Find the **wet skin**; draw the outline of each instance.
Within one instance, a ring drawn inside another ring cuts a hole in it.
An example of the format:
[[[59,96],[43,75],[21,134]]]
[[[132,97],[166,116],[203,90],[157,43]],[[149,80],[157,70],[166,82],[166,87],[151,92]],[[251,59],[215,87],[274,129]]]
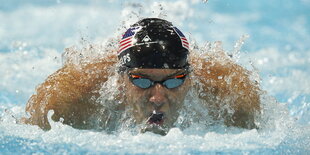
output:
[[[160,125],[167,127],[172,127],[178,116],[178,111],[182,106],[186,95],[190,87],[190,80],[189,76],[186,77],[184,83],[178,87],[170,89],[167,88],[161,84],[157,83],[151,87],[146,89],[135,86],[129,79],[128,75],[126,73],[124,76],[125,95],[126,97],[125,101],[127,108],[130,107],[134,116],[136,123],[140,124],[148,122],[149,124],[151,123],[147,121],[152,113],[163,113],[163,121],[155,124]],[[175,77],[176,76],[188,73],[183,69],[134,69],[129,71],[129,74],[134,75],[142,76],[142,77],[150,79],[154,81],[160,81]]]
[[[193,90],[203,102],[201,102],[209,111],[210,117],[215,120],[223,119],[225,125],[239,127],[249,129],[257,128],[255,124],[255,115],[260,113],[260,92],[259,85],[250,80],[251,73],[233,62],[225,55],[212,55],[212,53],[208,53],[204,56],[198,55],[192,55],[189,64],[191,64],[192,72],[186,78],[183,85],[172,89],[168,89],[159,84],[147,89],[140,88],[132,84],[127,74],[120,75],[119,86],[123,88],[121,96],[116,96],[115,100],[120,101],[126,101],[119,105],[120,111],[125,110],[132,109],[132,114],[135,120],[136,124],[145,124],[153,111],[164,113],[164,119],[163,126],[172,127],[178,115],[178,111],[183,105],[184,99],[189,89]],[[109,119],[109,115],[105,114],[104,107],[95,101],[100,97],[100,92],[104,83],[108,81],[110,73],[108,68],[117,64],[118,60],[114,54],[104,59],[77,66],[72,64],[67,64],[51,75],[41,84],[36,89],[36,93],[31,96],[27,104],[26,111],[30,116],[21,118],[20,123],[36,125],[45,130],[51,129],[47,116],[48,111],[53,110],[55,114],[51,117],[55,121],[60,121],[61,117],[64,123],[78,129],[97,129],[99,125],[100,129],[106,129],[105,122]],[[133,74],[142,74],[155,81],[160,81],[164,80],[170,76],[181,74],[185,70],[157,69],[136,69],[128,71]],[[234,113],[230,114],[225,113],[222,109],[223,106],[231,108]],[[99,120],[99,124],[92,124],[93,120]]]

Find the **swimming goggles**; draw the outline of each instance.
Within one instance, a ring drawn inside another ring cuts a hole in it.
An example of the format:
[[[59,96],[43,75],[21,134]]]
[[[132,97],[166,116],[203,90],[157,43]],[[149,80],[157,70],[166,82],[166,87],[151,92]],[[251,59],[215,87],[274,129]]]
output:
[[[132,74],[129,73],[128,75],[131,82],[136,86],[140,88],[146,89],[151,87],[158,83],[164,86],[169,89],[177,88],[177,87],[181,86],[184,82],[187,75],[186,73],[181,74],[173,77],[174,78],[170,78],[160,81],[154,81],[148,78],[143,77],[143,76]]]

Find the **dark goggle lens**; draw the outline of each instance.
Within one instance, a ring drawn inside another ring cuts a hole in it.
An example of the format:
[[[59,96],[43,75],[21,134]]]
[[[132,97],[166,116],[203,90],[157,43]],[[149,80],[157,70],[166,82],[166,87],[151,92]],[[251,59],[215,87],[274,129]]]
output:
[[[167,86],[165,87],[169,89],[175,88],[181,86],[184,82],[184,78],[180,79],[179,79],[175,78],[177,79],[169,79],[163,82],[163,85]]]
[[[152,86],[152,81],[148,79],[142,78],[136,78],[138,79],[133,79],[132,82],[133,84],[141,88],[150,88],[148,87]]]
[[[184,82],[185,79],[183,78],[176,78],[174,79],[170,79],[166,80],[162,83],[166,88],[170,89],[175,88],[181,86]],[[140,87],[141,88],[145,88],[143,89],[151,87],[153,84],[153,83],[150,79],[142,78],[138,78],[136,79],[132,79],[132,83],[136,86]]]

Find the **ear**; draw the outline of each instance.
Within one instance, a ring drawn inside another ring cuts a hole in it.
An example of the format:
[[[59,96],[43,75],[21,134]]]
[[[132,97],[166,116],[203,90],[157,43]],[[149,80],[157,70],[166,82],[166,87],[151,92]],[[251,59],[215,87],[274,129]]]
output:
[[[185,92],[188,92],[192,86],[192,80],[191,76],[193,75],[189,74],[185,81],[184,86],[183,88],[187,91]]]
[[[119,74],[117,78],[117,82],[116,80],[117,86],[118,88],[117,89],[118,91],[115,98],[116,100],[121,102],[122,103],[126,103],[124,102],[125,98],[125,80],[124,82],[125,78],[125,74]],[[121,106],[125,105],[124,104],[120,104],[120,107],[117,108],[120,109],[125,108]]]
[[[117,83],[118,89],[121,93],[125,91],[125,88],[124,87],[126,83],[126,74],[119,74],[118,76]]]
[[[121,92],[125,91],[124,90],[124,86],[123,85],[119,85],[118,90]]]

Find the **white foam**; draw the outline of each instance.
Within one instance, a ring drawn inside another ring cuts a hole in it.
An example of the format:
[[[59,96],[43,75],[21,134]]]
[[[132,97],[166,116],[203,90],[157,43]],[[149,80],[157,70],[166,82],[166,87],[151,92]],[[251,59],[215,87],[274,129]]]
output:
[[[174,153],[183,154],[194,150],[198,152],[223,151],[224,149],[233,150],[248,151],[258,149],[271,149],[276,147],[288,138],[299,138],[310,131],[309,128],[304,128],[303,132],[297,128],[287,129],[285,125],[279,124],[273,129],[257,131],[256,129],[250,130],[230,129],[226,129],[225,133],[208,132],[203,135],[189,134],[185,134],[177,128],[172,128],[166,136],[162,136],[149,133],[134,135],[127,131],[123,131],[117,134],[107,134],[103,132],[95,132],[87,130],[76,130],[69,126],[61,124],[60,122],[51,122],[52,129],[48,131],[43,131],[36,126],[22,125],[15,124],[13,118],[8,115],[2,115],[2,121],[0,121],[0,125],[2,134],[40,141],[43,143],[50,145],[61,144],[73,144],[85,149],[95,152],[125,153],[128,152],[135,154],[136,153],[166,153]],[[22,113],[23,107],[10,109],[14,113]],[[293,136],[289,134],[287,134],[293,130],[295,132]],[[306,150],[305,146],[298,146]]]

